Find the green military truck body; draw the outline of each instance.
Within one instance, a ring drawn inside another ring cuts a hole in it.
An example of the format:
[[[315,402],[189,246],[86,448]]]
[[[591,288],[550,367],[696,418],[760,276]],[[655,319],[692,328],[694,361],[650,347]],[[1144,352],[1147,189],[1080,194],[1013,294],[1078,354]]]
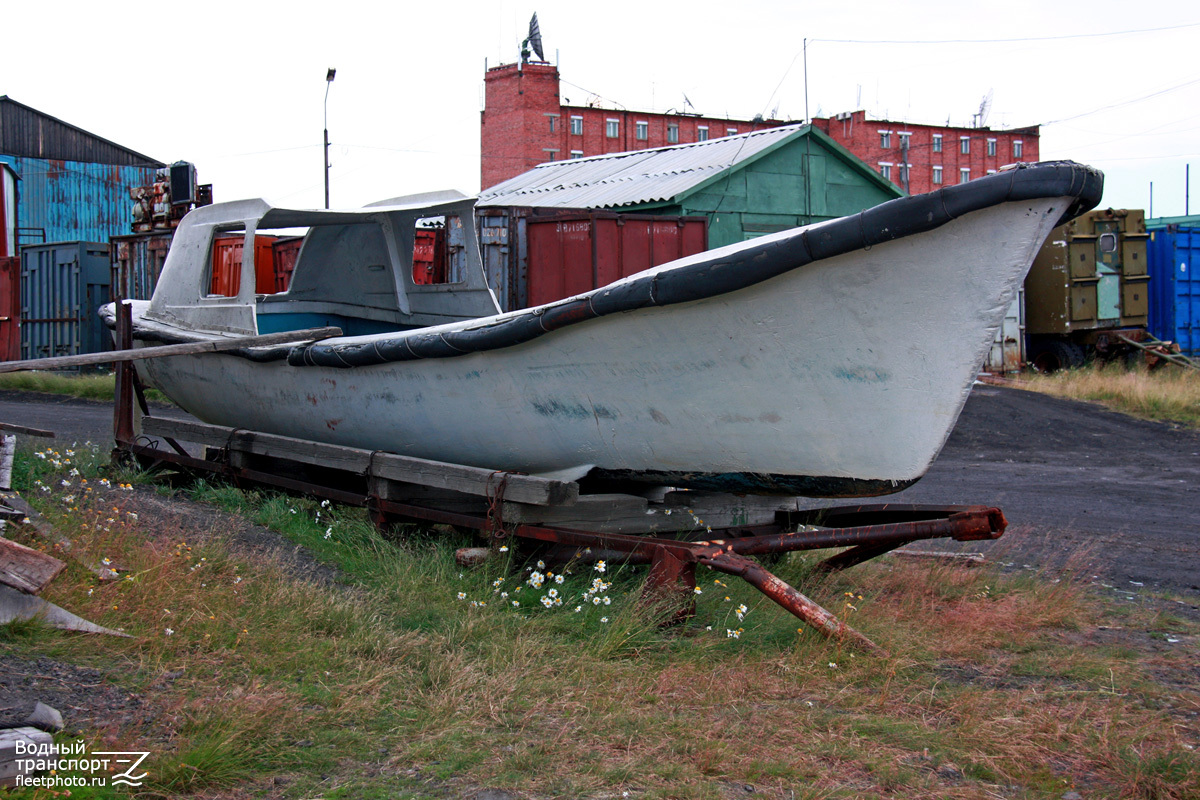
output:
[[[1055,229],[1035,259],[1025,283],[1027,354],[1031,364],[1045,371],[1081,365],[1089,354],[1108,359],[1128,349],[1117,333],[1138,340],[1145,336],[1149,301],[1146,253],[1148,239],[1143,210],[1105,210],[1091,211]]]

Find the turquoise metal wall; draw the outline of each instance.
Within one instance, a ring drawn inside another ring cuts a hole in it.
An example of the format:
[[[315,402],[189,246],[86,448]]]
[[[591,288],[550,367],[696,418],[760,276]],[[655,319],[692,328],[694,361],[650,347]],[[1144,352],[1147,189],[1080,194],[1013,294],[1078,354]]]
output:
[[[9,164],[17,174],[19,245],[69,241],[107,241],[110,236],[130,233],[132,206],[130,187],[149,185],[155,181],[155,166],[137,167],[0,155],[0,161]]]

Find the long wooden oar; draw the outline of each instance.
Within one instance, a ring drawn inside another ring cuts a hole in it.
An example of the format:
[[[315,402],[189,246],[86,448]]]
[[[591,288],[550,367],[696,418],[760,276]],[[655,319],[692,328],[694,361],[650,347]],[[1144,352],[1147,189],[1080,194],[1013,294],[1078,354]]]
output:
[[[342,335],[342,330],[336,326],[309,329],[235,338],[225,338],[177,344],[67,356],[0,362],[0,373],[30,370],[43,370],[128,361],[160,357],[224,351],[250,347],[317,341]]]

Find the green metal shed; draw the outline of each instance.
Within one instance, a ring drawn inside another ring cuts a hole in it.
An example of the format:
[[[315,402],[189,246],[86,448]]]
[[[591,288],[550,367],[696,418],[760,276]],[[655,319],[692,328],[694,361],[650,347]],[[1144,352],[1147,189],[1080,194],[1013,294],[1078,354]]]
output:
[[[703,216],[708,217],[710,249],[793,227],[849,215],[903,195],[902,191],[820,130],[808,125],[791,125],[690,144],[547,163],[489,189],[480,196],[479,207],[523,207],[552,209],[611,209],[619,212]]]

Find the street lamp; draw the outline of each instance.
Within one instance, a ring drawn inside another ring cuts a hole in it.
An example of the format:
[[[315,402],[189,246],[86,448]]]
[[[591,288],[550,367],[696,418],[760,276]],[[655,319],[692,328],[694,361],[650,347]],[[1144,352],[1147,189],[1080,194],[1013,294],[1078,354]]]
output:
[[[336,73],[336,68],[329,68],[326,77],[327,83],[324,108],[325,121],[324,138],[324,170],[325,210],[330,209],[329,176],[329,153],[328,116],[327,110],[328,100],[329,88],[335,77]]]

